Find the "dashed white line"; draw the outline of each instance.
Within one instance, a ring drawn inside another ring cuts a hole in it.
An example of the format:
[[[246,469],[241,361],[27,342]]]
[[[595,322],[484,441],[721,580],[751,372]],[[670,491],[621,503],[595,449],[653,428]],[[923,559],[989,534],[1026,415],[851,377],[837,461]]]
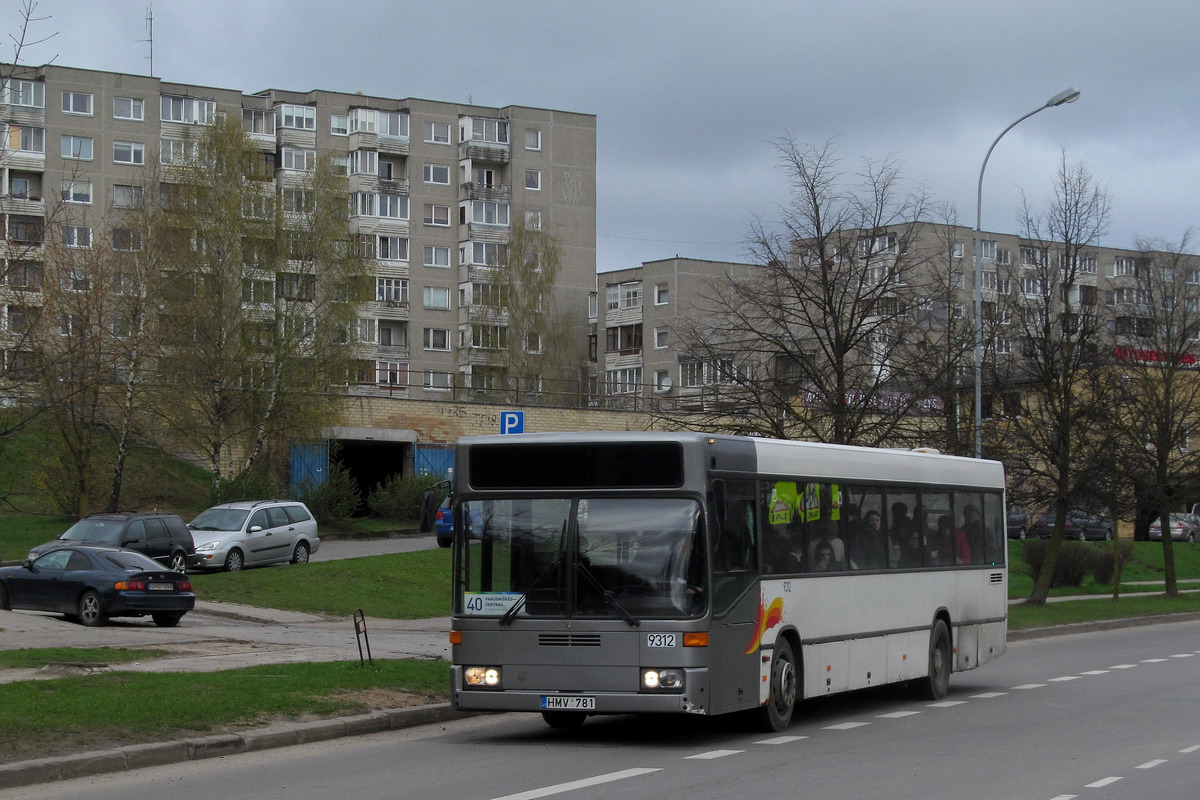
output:
[[[1086,785],[1085,788],[1102,788],[1122,780],[1122,777],[1116,776],[1111,776]]]
[[[1179,753],[1184,754],[1189,754],[1200,750],[1200,745],[1193,745],[1179,751]]]
[[[1196,653],[1181,653],[1179,654],[1174,654],[1169,657],[1171,658],[1188,658],[1193,657]]]
[[[809,738],[809,737],[800,735],[796,736],[790,735],[786,735],[758,741],[754,744],[765,744],[772,745],[785,744]]]
[[[1108,674],[1110,670],[1092,670],[1081,673],[1082,675],[1093,676]]]
[[[661,768],[634,768],[564,783],[497,798],[494,800],[535,800],[553,795],[640,776],[660,771]]]
[[[1074,675],[1070,676],[1062,676],[1050,679],[1048,679],[1052,682],[1064,682],[1073,681],[1079,679],[1079,676]]]
[[[1136,766],[1136,769],[1152,769],[1162,764],[1167,763],[1167,759],[1155,759]]]
[[[1074,800],[1078,795],[1060,795],[1050,799],[1053,800]]]
[[[1146,663],[1148,664],[1164,662],[1168,660],[1164,658],[1152,658],[1148,659],[1144,659],[1141,663]]]
[[[710,760],[740,754],[746,752],[743,750],[738,750],[721,749],[684,757],[685,759],[706,760]]]
[[[927,704],[927,707],[932,708],[946,708],[964,704],[968,701],[942,701],[937,703]]]
[[[1014,690],[1026,690],[1040,688],[1044,687],[1047,684],[1034,683],[1029,684],[1024,684],[1017,686],[1011,688]]]
[[[825,730],[849,730],[869,725],[871,723],[865,722],[848,722],[824,727]]]
[[[1136,667],[1136,664],[1121,664],[1110,667],[1110,669],[1131,669]]]
[[[986,692],[978,694],[971,695],[971,699],[990,699],[1003,696],[1007,694],[1007,692]]]
[[[877,715],[878,718],[896,719],[919,714],[922,712],[916,711],[898,711]]]

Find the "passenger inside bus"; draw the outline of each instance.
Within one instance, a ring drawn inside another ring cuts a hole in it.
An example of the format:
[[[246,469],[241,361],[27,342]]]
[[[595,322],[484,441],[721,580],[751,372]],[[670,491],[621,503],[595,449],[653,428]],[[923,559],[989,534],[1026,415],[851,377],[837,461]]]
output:
[[[812,571],[817,572],[839,571],[843,569],[842,563],[834,559],[834,550],[830,542],[823,540],[816,543],[814,550],[814,560],[812,566]]]

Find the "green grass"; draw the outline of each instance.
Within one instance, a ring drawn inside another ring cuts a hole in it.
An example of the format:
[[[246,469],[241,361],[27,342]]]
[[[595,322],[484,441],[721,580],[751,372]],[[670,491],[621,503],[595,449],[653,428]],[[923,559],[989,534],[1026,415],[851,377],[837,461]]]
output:
[[[73,518],[62,516],[40,516],[25,514],[0,514],[0,561],[8,563],[19,563],[25,559],[30,548],[56,538],[74,522]]]
[[[1116,603],[1110,598],[1101,598],[1047,603],[1041,607],[1019,604],[1010,605],[1009,630],[1018,630],[1067,624],[1181,613],[1200,613],[1200,593],[1186,593],[1174,598],[1168,598],[1164,595],[1137,597],[1121,597]]]
[[[114,648],[110,647],[90,648],[75,648],[63,647],[59,648],[25,649],[17,650],[0,650],[0,666],[8,668],[40,668],[52,663],[101,665],[106,664],[120,664],[162,657],[167,655],[168,651],[157,649]]]
[[[234,573],[195,574],[191,576],[198,599],[349,617],[359,608],[370,618],[419,619],[450,616],[451,550],[439,548],[432,550],[247,570]]]
[[[40,681],[24,681],[0,685],[0,761],[7,762],[51,755],[259,726],[273,721],[363,713],[369,709],[363,695],[374,690],[402,691],[432,698],[444,697],[448,684],[448,664],[440,661],[377,660],[372,664],[330,662],[263,666],[209,673],[148,673],[112,672]]]
[[[1164,578],[1162,542],[1133,542],[1133,560],[1122,570],[1121,593],[1164,590]],[[1024,557],[1025,541],[1010,541],[1009,546],[1009,599],[1021,599],[1029,597],[1034,587],[1034,578],[1029,575]],[[1173,547],[1177,581],[1200,580],[1200,545],[1175,542]],[[1050,597],[1085,594],[1112,595],[1111,584],[1097,584],[1089,574],[1080,587],[1061,587],[1050,590]],[[1085,547],[1104,552],[1112,546],[1108,543],[1088,543]],[[1136,584],[1153,581],[1153,586]],[[1180,588],[1188,588],[1181,583]]]

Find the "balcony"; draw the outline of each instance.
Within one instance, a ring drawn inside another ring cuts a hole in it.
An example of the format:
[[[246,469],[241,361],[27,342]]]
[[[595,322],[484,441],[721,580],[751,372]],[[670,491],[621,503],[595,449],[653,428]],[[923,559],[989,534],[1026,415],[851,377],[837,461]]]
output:
[[[5,122],[38,127],[46,126],[45,108],[37,108],[29,106],[19,106],[6,103],[0,103],[0,124]]]
[[[512,159],[508,144],[490,143],[471,141],[459,144],[459,159],[469,159],[473,162],[506,164]]]
[[[379,190],[384,193],[406,196],[410,194],[410,184],[409,179],[405,178],[401,179],[390,179],[378,178]]]
[[[0,211],[9,214],[19,214],[33,216],[45,216],[45,202],[41,197],[34,198],[14,195],[0,197]]]
[[[410,359],[410,347],[403,345],[392,345],[378,344],[370,349],[373,354],[370,358],[377,359],[407,361]]]
[[[467,224],[467,233],[466,238],[474,241],[503,243],[507,243],[509,239],[509,230],[508,226],[490,225],[472,222]]]
[[[389,136],[377,136],[377,148],[380,153],[386,153],[396,155],[408,156],[410,149],[409,139],[405,138],[400,138]]]
[[[368,311],[378,318],[383,319],[408,320],[410,316],[410,302],[398,300],[374,300],[366,303]]]
[[[472,182],[460,183],[460,200],[478,200],[508,202],[511,197],[511,187],[507,184],[484,184]]]

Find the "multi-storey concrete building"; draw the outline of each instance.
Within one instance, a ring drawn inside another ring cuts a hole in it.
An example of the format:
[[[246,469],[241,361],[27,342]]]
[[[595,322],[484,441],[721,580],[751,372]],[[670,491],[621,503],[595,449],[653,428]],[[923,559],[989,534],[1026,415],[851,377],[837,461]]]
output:
[[[188,157],[196,139],[189,133],[226,115],[242,119],[245,132],[273,167],[281,196],[320,158],[332,157],[348,176],[351,232],[371,241],[375,294],[360,310],[358,338],[364,368],[351,392],[465,400],[483,383],[479,374],[495,363],[495,336],[477,336],[474,307],[516,224],[547,232],[558,246],[561,262],[553,299],[558,308],[581,308],[595,284],[596,124],[594,115],[519,106],[492,107],[327,91],[268,90],[256,92],[174,83],[151,77],[49,65],[40,67],[4,67],[0,114],[4,135],[0,159],[0,211],[3,215],[5,276],[1,333],[11,334],[38,276],[43,237],[63,237],[71,246],[89,246],[111,211],[132,205],[156,162],[168,165]],[[47,225],[47,217],[60,204],[69,204],[71,225]],[[581,353],[587,331],[581,318],[571,330]],[[506,319],[489,311],[489,324],[503,326]],[[486,388],[497,389],[494,367]]]

